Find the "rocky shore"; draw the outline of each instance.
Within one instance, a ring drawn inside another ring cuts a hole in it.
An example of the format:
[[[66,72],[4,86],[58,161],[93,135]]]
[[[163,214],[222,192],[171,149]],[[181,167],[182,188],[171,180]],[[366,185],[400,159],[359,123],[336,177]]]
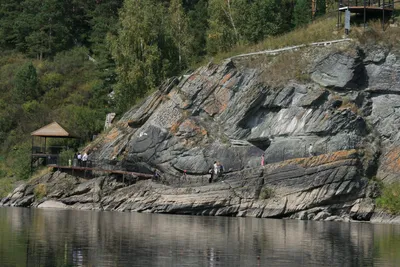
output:
[[[22,185],[0,202],[3,206],[48,207],[225,216],[245,216],[265,218],[288,218],[312,220],[359,221],[398,223],[400,219],[376,208],[375,199],[380,193],[380,185],[399,181],[400,161],[399,130],[400,124],[400,54],[382,46],[370,46],[347,42],[324,47],[306,47],[296,53],[274,57],[260,55],[228,60],[218,65],[209,64],[188,75],[166,81],[159,89],[127,113],[110,129],[85,148],[91,159],[101,163],[102,168],[152,173],[156,170],[161,174],[158,179],[138,180],[129,183],[114,175],[100,175],[88,180],[56,171]],[[213,183],[208,183],[208,170],[215,160],[221,161],[227,171]],[[277,70],[286,57],[301,61],[303,65],[289,66],[280,70],[282,76],[276,77]],[[264,152],[267,165],[260,167],[260,157]],[[182,179],[183,170],[187,170],[186,178]]]

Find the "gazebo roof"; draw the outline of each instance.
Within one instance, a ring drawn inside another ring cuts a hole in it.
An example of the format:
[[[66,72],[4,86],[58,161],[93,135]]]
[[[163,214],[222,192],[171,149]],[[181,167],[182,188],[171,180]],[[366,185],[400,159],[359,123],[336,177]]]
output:
[[[56,122],[53,122],[31,133],[32,136],[47,137],[54,137],[73,138],[80,138],[66,130]]]

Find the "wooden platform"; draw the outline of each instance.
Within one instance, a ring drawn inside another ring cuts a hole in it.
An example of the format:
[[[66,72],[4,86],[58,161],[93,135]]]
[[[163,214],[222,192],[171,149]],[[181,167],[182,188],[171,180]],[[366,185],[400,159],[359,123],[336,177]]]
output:
[[[100,172],[113,174],[117,174],[141,178],[149,179],[153,177],[153,175],[151,174],[142,173],[126,171],[118,170],[109,170],[105,169],[88,167],[68,166],[50,165],[46,166],[62,170],[69,170],[72,172],[80,173],[87,172]]]
[[[395,9],[386,7],[384,8],[376,6],[366,6],[365,9],[366,13],[369,14],[382,14],[383,10],[386,13],[391,13]],[[343,7],[339,9],[340,11],[344,12],[348,9],[351,13],[355,13],[360,14],[364,13],[364,6],[349,6],[347,7]]]

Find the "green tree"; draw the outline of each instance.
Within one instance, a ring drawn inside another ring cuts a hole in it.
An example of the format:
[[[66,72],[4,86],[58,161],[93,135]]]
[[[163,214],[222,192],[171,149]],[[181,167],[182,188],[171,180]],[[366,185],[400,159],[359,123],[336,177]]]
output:
[[[54,55],[56,52],[66,48],[69,40],[71,38],[68,26],[66,22],[67,19],[65,7],[63,1],[53,0],[26,0],[21,3],[22,11],[16,19],[14,30],[17,35],[16,48],[21,51],[28,52],[31,56],[35,56],[39,59],[41,59],[46,55]]]
[[[239,34],[236,25],[234,15],[234,7],[232,4],[232,0],[210,0],[208,8],[209,18],[209,28],[207,34],[207,49],[208,53],[213,54],[222,51],[228,51],[238,43],[239,39]]]
[[[318,17],[324,15],[326,12],[326,1],[324,0],[316,0],[317,2],[316,1],[316,6],[315,17]]]
[[[118,75],[116,90],[116,100],[119,110],[123,111],[127,109],[139,98],[145,95],[145,93],[154,89],[159,85],[164,78],[176,74],[178,70],[177,65],[176,49],[173,45],[171,38],[167,33],[167,19],[165,7],[161,3],[151,0],[141,0],[137,1],[127,1],[121,10],[120,17],[120,27],[116,36],[110,36],[111,49],[113,57],[116,63],[116,71]]]
[[[198,62],[206,53],[207,34],[209,14],[208,13],[207,0],[199,0],[193,7],[193,8],[189,10],[187,14],[188,20],[188,33],[191,37],[191,41],[188,45],[190,62],[193,63]]]
[[[269,36],[278,34],[282,32],[282,26],[283,22],[281,12],[281,4],[282,4],[280,0],[256,0],[250,3],[244,0],[239,3],[241,12],[238,12],[238,23],[239,27],[240,35],[245,42],[256,43],[261,41]]]
[[[295,4],[294,11],[294,24],[296,27],[305,25],[311,22],[311,18],[312,14],[311,9],[311,1],[309,0],[297,0]]]
[[[0,0],[0,26],[1,24],[0,31],[0,47],[7,49],[15,49],[15,44],[17,37],[16,33],[14,29],[16,23],[16,19],[22,10],[21,2],[24,0],[16,0],[12,1],[6,0]]]
[[[90,16],[90,24],[91,28],[89,40],[91,45],[90,45],[96,60],[105,61],[109,61],[110,50],[107,44],[106,39],[107,34],[115,34],[117,30],[118,22],[118,11],[121,7],[123,3],[123,0],[111,0],[107,1],[96,1],[95,8],[91,11]]]
[[[15,101],[19,103],[36,99],[40,94],[38,83],[38,79],[37,75],[36,70],[31,62],[23,65],[17,72],[14,79],[14,92],[13,94]]]
[[[187,66],[188,50],[188,45],[190,42],[191,37],[188,34],[188,23],[187,18],[182,6],[182,0],[171,0],[169,8],[169,13],[170,21],[169,25],[170,29],[170,33],[173,41],[178,50],[178,71],[180,71]]]

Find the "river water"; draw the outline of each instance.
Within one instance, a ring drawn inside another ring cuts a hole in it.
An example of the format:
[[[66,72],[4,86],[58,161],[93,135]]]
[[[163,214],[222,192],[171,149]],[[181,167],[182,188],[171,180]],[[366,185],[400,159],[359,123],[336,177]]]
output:
[[[376,225],[365,223],[315,222],[307,221],[220,217],[205,217],[153,214],[87,211],[30,209],[20,208],[0,208],[0,266],[127,266],[349,266],[400,266],[400,225]]]

